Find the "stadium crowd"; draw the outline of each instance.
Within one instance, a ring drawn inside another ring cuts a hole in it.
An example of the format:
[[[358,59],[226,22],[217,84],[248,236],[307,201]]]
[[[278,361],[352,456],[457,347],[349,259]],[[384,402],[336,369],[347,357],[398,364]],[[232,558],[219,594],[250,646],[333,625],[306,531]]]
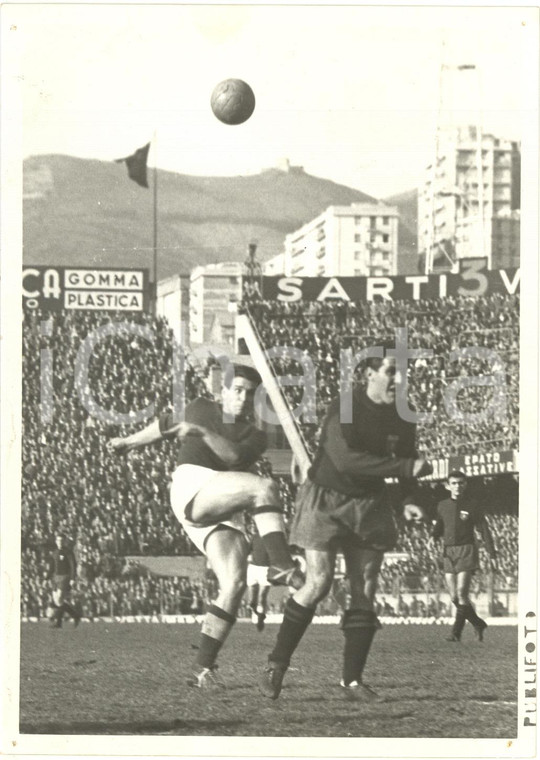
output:
[[[464,297],[410,301],[348,302],[343,301],[283,302],[248,298],[242,307],[251,317],[263,345],[275,348],[274,368],[277,375],[303,376],[303,370],[299,362],[288,355],[287,347],[298,349],[313,363],[317,374],[317,395],[314,408],[308,398],[303,418],[321,419],[328,401],[337,395],[340,388],[340,369],[345,366],[340,353],[350,348],[351,358],[363,348],[377,346],[386,341],[395,342],[395,329],[407,328],[409,349],[429,349],[433,354],[410,362],[408,377],[408,397],[411,407],[422,413],[431,413],[432,419],[419,426],[419,445],[428,457],[477,453],[480,444],[483,452],[518,448],[519,358],[519,296],[495,295],[474,298]],[[457,381],[479,374],[494,375],[499,383],[505,384],[506,414],[495,415],[496,388],[468,384],[458,394],[458,407],[463,412],[477,413],[488,408],[484,421],[472,425],[450,417],[444,407],[453,383],[457,391]],[[293,409],[303,401],[304,389],[299,383],[283,389]],[[317,424],[303,424],[306,442],[313,452],[317,439]],[[472,347],[480,349],[478,356],[464,356],[450,362],[451,351]]]
[[[87,616],[154,614],[198,614],[216,591],[212,578],[196,584],[185,578],[157,578],[126,565],[125,556],[197,554],[168,507],[168,481],[174,465],[174,445],[163,443],[125,457],[113,457],[106,447],[108,438],[133,430],[143,422],[136,414],[153,404],[152,417],[172,404],[173,338],[166,321],[145,314],[68,311],[49,313],[27,310],[23,327],[22,615],[36,617],[45,615],[51,592],[49,559],[55,533],[63,532],[74,547],[78,568],[77,590]],[[517,447],[518,358],[517,297],[378,304],[345,303],[298,305],[264,301],[248,303],[264,344],[299,347],[316,363],[318,375],[317,415],[337,390],[339,378],[336,358],[342,348],[358,349],[391,336],[395,326],[409,326],[411,347],[433,347],[436,358],[417,362],[411,374],[411,401],[419,410],[441,409],[441,388],[458,374],[445,359],[445,353],[465,343],[496,349],[503,360],[509,394],[507,423],[487,422],[471,430],[447,420],[421,427],[420,442],[427,453],[440,455],[481,449]],[[403,562],[384,566],[381,592],[389,594],[396,590],[396,579],[421,578],[436,584],[441,573],[436,560],[426,549],[425,526],[402,527],[398,550],[410,556]],[[515,587],[517,575],[517,521],[515,515],[499,514],[490,517],[499,553],[501,587]],[[208,394],[204,369],[188,359],[185,378],[185,401]],[[294,487],[286,477],[277,479],[288,516],[294,506]],[[279,374],[298,370],[287,359],[275,363]],[[316,425],[304,426],[309,443],[314,444]],[[293,405],[299,402],[302,389],[288,388]],[[260,475],[270,475],[267,463],[261,463]],[[458,371],[472,370],[473,365],[469,359]],[[81,359],[88,353],[86,373]],[[116,419],[108,419],[106,413],[115,412]]]

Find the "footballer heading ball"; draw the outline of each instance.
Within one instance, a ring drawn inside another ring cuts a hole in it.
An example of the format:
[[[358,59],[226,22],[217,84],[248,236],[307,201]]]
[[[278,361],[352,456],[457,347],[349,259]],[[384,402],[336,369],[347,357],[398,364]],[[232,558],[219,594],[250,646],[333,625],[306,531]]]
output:
[[[210,102],[212,110],[215,116],[222,122],[229,125],[238,125],[243,123],[249,119],[253,112],[255,107],[255,97],[252,89],[247,83],[239,79],[227,79],[218,84],[213,91]]]

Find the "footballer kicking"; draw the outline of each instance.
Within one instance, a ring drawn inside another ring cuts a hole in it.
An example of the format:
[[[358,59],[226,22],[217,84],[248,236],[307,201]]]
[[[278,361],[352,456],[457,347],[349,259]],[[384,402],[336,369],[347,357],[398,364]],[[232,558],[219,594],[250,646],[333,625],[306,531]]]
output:
[[[279,697],[283,680],[293,655],[312,619],[318,603],[331,591],[338,548],[343,552],[350,588],[350,606],[343,614],[341,626],[344,636],[343,664],[340,682],[348,699],[377,699],[377,695],[362,679],[373,637],[380,625],[373,608],[378,576],[385,550],[391,549],[396,542],[397,531],[384,480],[388,477],[398,477],[403,481],[405,518],[422,519],[424,510],[415,503],[415,479],[431,473],[431,465],[415,451],[415,424],[402,420],[395,407],[396,386],[401,379],[396,371],[394,356],[388,354],[383,358],[370,358],[364,363],[362,372],[366,387],[353,390],[352,422],[340,422],[340,398],[331,401],[323,423],[319,446],[305,482],[299,489],[289,543],[305,549],[306,582],[286,603],[282,625],[260,681],[261,693],[272,699]]]
[[[432,548],[434,542],[442,538],[444,546],[443,555],[443,567],[446,582],[456,613],[452,630],[447,640],[451,642],[460,642],[466,621],[470,622],[479,641],[483,641],[484,632],[488,624],[478,616],[469,598],[469,592],[472,576],[479,567],[478,554],[474,533],[475,529],[480,530],[490,558],[491,570],[497,571],[497,561],[494,543],[485,517],[477,501],[466,494],[467,478],[463,472],[455,470],[449,474],[447,484],[451,497],[438,503],[436,518],[433,523],[432,532],[429,543]]]
[[[246,575],[249,544],[242,512],[250,513],[270,559],[268,578],[273,585],[291,585],[297,588],[305,581],[303,575],[295,565],[287,543],[278,488],[274,481],[247,472],[266,449],[266,435],[252,423],[254,395],[261,378],[252,367],[234,363],[234,377],[228,371],[224,376],[221,404],[205,398],[198,398],[185,407],[185,421],[175,422],[172,412],[166,412],[144,429],[124,438],[114,438],[108,443],[113,451],[121,452],[151,444],[163,438],[173,438],[180,443],[176,468],[173,474],[170,492],[171,505],[175,515],[196,547],[206,555],[219,583],[219,596],[208,608],[203,622],[195,671],[187,683],[194,687],[225,686],[217,674],[217,657],[235,622],[239,606],[246,588]]]

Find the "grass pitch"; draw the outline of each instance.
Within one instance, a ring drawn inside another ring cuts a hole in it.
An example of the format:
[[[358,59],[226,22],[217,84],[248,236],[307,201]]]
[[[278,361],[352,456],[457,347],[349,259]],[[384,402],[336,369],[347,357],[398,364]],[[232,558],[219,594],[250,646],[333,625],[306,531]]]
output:
[[[342,636],[336,625],[312,625],[296,653],[281,696],[275,703],[259,694],[257,680],[276,636],[277,625],[269,625],[259,634],[251,623],[237,624],[220,658],[220,672],[229,687],[224,693],[190,689],[184,683],[194,661],[199,625],[161,624],[82,623],[77,630],[68,622],[61,631],[50,629],[46,622],[22,624],[21,648],[20,733],[65,734],[237,736],[413,737],[514,738],[517,733],[517,627],[489,627],[483,644],[478,643],[468,625],[461,644],[444,641],[449,629],[443,626],[397,625],[384,627],[375,638],[364,679],[380,692],[381,703],[348,702],[338,684],[340,676]]]

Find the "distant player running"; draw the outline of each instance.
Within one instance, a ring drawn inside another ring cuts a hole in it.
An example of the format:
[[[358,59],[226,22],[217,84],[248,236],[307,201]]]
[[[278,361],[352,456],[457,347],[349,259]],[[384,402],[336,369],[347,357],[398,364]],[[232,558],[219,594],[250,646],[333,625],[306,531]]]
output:
[[[199,397],[185,408],[185,421],[175,422],[172,413],[166,413],[144,429],[124,438],[111,439],[110,445],[113,450],[120,452],[151,444],[163,438],[176,438],[181,444],[178,454],[178,465],[173,475],[170,495],[172,509],[192,542],[206,555],[219,583],[219,596],[208,609],[204,620],[197,659],[197,669],[188,681],[189,686],[204,687],[223,684],[216,674],[218,654],[233,626],[246,586],[246,570],[249,547],[242,513],[245,509],[251,514],[270,558],[269,579],[273,584],[301,586],[304,579],[294,563],[287,543],[278,489],[275,482],[247,472],[266,449],[266,435],[252,423],[254,393],[260,381],[258,373],[252,367],[234,364],[234,378],[225,373],[221,404]]]
[[[385,550],[393,547],[398,535],[384,481],[385,477],[401,477],[406,480],[405,513],[408,519],[423,518],[423,509],[416,504],[411,490],[416,478],[431,473],[431,465],[415,451],[415,425],[402,419],[395,407],[395,389],[399,379],[394,356],[388,356],[368,359],[363,370],[367,388],[354,391],[351,423],[341,423],[340,418],[340,398],[331,402],[323,424],[319,447],[305,483],[299,489],[290,537],[290,543],[305,548],[306,568],[306,584],[288,600],[276,643],[260,683],[263,694],[273,699],[279,696],[283,679],[291,658],[314,615],[317,605],[329,592],[332,586],[338,547],[343,553],[350,586],[351,605],[343,615],[342,625],[345,641],[341,684],[352,698],[372,698],[377,696],[362,680],[364,668],[375,632],[380,626],[374,610],[374,599],[377,581]]]
[[[472,575],[479,567],[477,547],[474,532],[475,528],[481,532],[489,554],[492,570],[497,570],[496,554],[493,540],[485,517],[477,502],[466,494],[467,482],[466,475],[460,471],[452,471],[448,477],[448,487],[451,497],[440,502],[437,507],[437,517],[433,524],[431,544],[442,537],[444,545],[443,566],[446,581],[453,603],[456,607],[456,614],[452,631],[447,640],[459,643],[466,620],[472,624],[478,640],[482,642],[487,623],[476,614],[469,598],[469,592]]]

